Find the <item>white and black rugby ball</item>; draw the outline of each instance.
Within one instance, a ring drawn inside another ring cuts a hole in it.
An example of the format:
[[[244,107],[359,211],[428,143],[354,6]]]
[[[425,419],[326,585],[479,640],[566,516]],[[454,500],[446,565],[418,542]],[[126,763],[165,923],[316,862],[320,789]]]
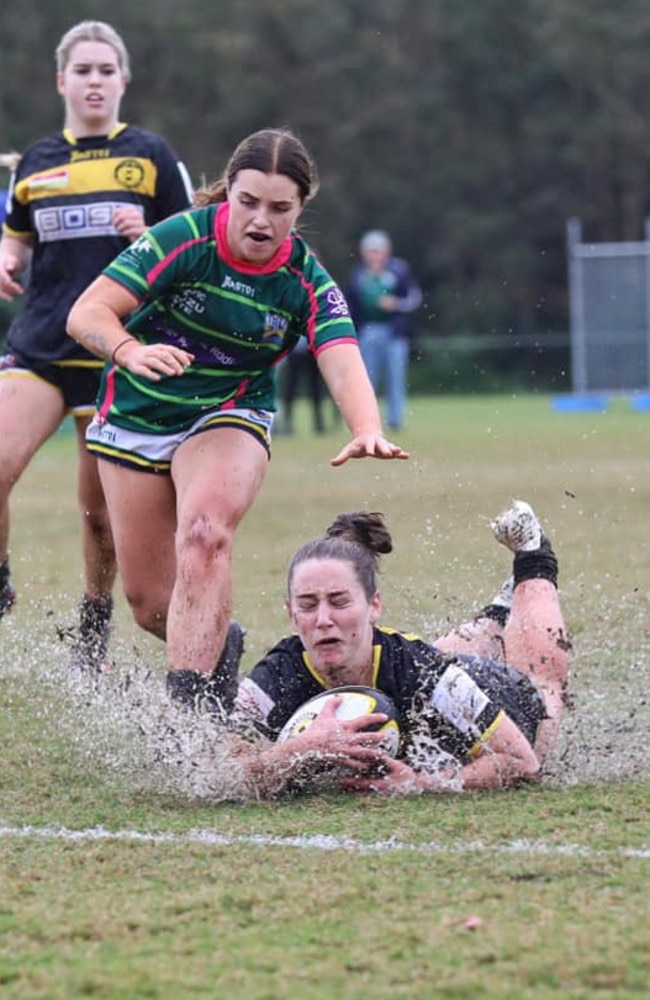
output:
[[[391,757],[396,757],[399,749],[400,733],[397,709],[392,700],[378,689],[363,686],[349,685],[327,690],[310,699],[297,709],[281,730],[277,740],[280,742],[296,736],[308,729],[327,703],[336,695],[342,699],[335,712],[335,717],[341,720],[348,720],[376,713],[388,715],[386,722],[369,724],[368,731],[378,731],[383,733],[382,747]]]

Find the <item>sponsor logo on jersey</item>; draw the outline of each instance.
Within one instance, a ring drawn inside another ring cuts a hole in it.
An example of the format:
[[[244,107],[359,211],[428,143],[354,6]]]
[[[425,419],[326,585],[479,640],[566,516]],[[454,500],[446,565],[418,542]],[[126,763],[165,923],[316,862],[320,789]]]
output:
[[[39,208],[34,211],[34,224],[41,242],[49,242],[86,237],[119,235],[113,223],[113,213],[120,203],[108,202],[99,202],[88,204],[69,204]]]
[[[117,165],[114,174],[116,180],[118,184],[127,189],[132,190],[140,187],[144,180],[145,172],[142,164],[139,160],[132,158],[121,160]]]
[[[173,295],[170,301],[171,308],[179,311],[188,316],[198,314],[202,314],[205,310],[205,304],[207,297],[207,293],[199,289],[187,289]]]
[[[34,175],[30,177],[28,183],[30,191],[41,191],[46,189],[59,190],[67,187],[69,182],[69,176],[68,171],[64,169]]]
[[[234,366],[236,363],[236,359],[231,355],[226,354],[223,350],[216,346],[208,349],[208,354],[210,358],[215,360],[219,364],[225,366]]]
[[[106,148],[104,149],[76,150],[72,150],[70,156],[70,161],[71,163],[110,158],[112,154],[110,149]]]
[[[345,317],[349,316],[349,309],[347,301],[341,290],[337,286],[329,289],[326,296],[327,310],[328,314],[332,317]]]
[[[283,340],[288,327],[288,320],[284,317],[277,314],[269,312],[265,314],[263,337],[264,341],[280,344]]]
[[[467,674],[458,666],[451,664],[440,677],[432,693],[430,700],[432,705],[462,733],[467,733],[473,730],[481,713],[489,702],[489,698]]]
[[[155,249],[148,238],[146,233],[143,233],[127,248],[136,258],[139,253],[150,252],[154,252]]]
[[[247,284],[241,281],[235,280],[228,275],[225,275],[220,288],[251,298],[255,298],[256,291],[254,287]]]
[[[98,414],[93,422],[93,431],[92,438],[103,443],[112,444],[116,443],[117,439],[117,431],[106,425],[105,417],[99,417]]]

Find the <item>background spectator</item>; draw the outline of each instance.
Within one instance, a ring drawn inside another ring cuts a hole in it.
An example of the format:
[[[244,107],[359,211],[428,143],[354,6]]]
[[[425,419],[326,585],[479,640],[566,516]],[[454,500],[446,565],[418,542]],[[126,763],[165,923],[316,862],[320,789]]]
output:
[[[362,355],[372,384],[377,393],[383,388],[386,395],[386,422],[391,429],[399,429],[403,426],[407,386],[407,372],[409,353],[409,315],[421,305],[422,293],[409,265],[405,260],[392,256],[392,244],[388,234],[380,230],[366,232],[361,240],[359,248],[361,260],[352,273],[347,293],[352,316],[358,331]]]

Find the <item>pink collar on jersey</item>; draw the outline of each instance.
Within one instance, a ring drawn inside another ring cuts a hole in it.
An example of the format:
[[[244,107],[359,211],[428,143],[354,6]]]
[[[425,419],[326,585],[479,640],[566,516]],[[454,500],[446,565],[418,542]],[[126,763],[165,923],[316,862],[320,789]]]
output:
[[[230,205],[226,202],[219,205],[215,214],[215,234],[217,242],[217,252],[226,264],[243,273],[252,274],[262,274],[274,272],[287,263],[290,258],[292,250],[292,236],[287,237],[270,260],[263,264],[258,264],[241,260],[233,256],[229,248],[227,238],[227,225],[230,212]]]

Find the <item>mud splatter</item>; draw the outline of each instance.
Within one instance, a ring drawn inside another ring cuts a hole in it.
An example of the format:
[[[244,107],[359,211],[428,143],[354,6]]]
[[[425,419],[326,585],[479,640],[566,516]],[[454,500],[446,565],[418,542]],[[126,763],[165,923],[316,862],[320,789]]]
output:
[[[209,802],[248,800],[256,796],[246,782],[233,737],[211,719],[199,719],[171,706],[165,693],[162,656],[154,663],[130,644],[114,642],[111,651],[117,666],[93,681],[70,677],[67,671],[68,646],[56,640],[53,622],[42,618],[37,628],[26,628],[18,617],[8,616],[3,622],[0,676],[14,681],[17,693],[29,686],[29,712],[37,719],[43,732],[66,742],[68,752],[89,771],[96,771],[130,787]],[[638,620],[631,629],[629,612],[621,617],[619,606],[596,593],[590,628],[574,637],[569,703],[558,745],[546,763],[543,781],[551,787],[566,787],[593,782],[610,782],[646,775],[650,769],[645,746],[650,724],[650,651],[638,638],[646,632],[644,601],[638,602]],[[420,632],[429,636],[447,629],[447,623],[422,622]]]

